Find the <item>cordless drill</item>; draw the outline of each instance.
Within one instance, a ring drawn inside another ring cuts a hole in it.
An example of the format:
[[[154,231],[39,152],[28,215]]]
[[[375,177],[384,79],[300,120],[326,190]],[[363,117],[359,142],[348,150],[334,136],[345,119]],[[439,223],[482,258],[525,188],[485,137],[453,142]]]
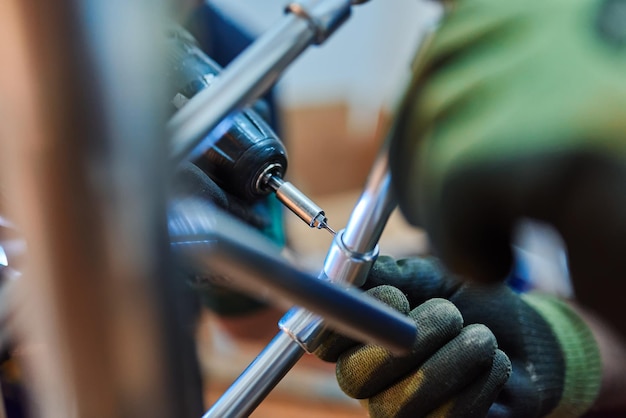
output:
[[[328,226],[324,211],[290,183],[283,180],[287,167],[287,155],[284,145],[266,121],[260,114],[265,112],[261,101],[254,105],[230,116],[228,128],[218,133],[219,139],[200,156],[192,162],[200,168],[218,185],[227,192],[250,203],[254,202],[274,192],[280,201],[312,228],[325,229],[334,234],[333,230]],[[172,113],[181,108],[199,92],[209,87],[221,70],[220,66],[205,54],[191,34],[177,25],[168,30],[169,63],[168,83],[174,88],[171,101]]]

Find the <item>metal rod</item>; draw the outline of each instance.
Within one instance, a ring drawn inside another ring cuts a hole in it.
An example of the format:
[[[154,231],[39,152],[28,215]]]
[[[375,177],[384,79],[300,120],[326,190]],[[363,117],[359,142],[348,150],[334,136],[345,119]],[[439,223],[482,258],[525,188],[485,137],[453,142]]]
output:
[[[228,125],[227,115],[246,106],[259,97],[272,86],[287,66],[309,46],[316,43],[320,44],[344,22],[350,14],[352,4],[351,0],[303,0],[299,3],[292,3],[287,8],[288,14],[272,29],[265,33],[243,52],[216,77],[211,87],[200,92],[172,117],[168,124],[170,135],[170,146],[169,155],[175,165],[189,157],[197,156],[212,145],[210,139],[201,147],[197,147],[207,135],[221,124]],[[219,131],[217,135],[213,135],[214,139],[220,138]]]
[[[223,418],[242,417],[248,417],[271,391],[275,386],[305,353],[304,349],[297,344],[285,333],[279,332],[268,345],[229,388],[203,416],[203,418],[212,418],[219,417]]]
[[[374,249],[383,231],[385,225],[391,213],[397,206],[391,190],[391,178],[388,167],[388,160],[386,151],[377,158],[371,170],[369,179],[359,200],[352,212],[344,230],[342,241],[346,248],[355,253],[368,253]]]
[[[229,123],[225,119],[230,113],[243,107],[258,97],[273,84],[280,74],[306,47],[315,42],[321,43],[349,16],[351,5],[359,3],[346,0],[312,1],[305,4],[293,3],[287,7],[294,14],[286,16],[276,29],[267,33],[259,39],[218,76],[211,88],[200,93],[170,120],[168,127],[171,134],[170,157],[176,165],[193,154],[205,151],[197,146],[213,130],[221,131],[217,125]],[[289,334],[294,340],[284,337],[282,332],[277,336],[213,407],[204,417],[243,417],[248,415],[280,380],[302,354],[302,347],[313,346],[323,326],[319,318],[303,310],[297,311],[281,324],[284,335]],[[320,277],[342,283],[358,282],[366,275],[377,254],[376,244],[394,205],[389,188],[385,154],[382,167],[372,173],[367,187],[346,228],[346,242],[342,233],[335,236]],[[203,147],[210,147],[212,143],[206,142]],[[290,322],[294,317],[302,320]],[[245,401],[240,400],[245,392]]]
[[[355,207],[345,229],[337,234],[329,250],[320,278],[339,283],[350,283],[363,280],[377,256],[377,242],[391,213],[396,206],[389,180],[387,150],[383,149],[376,161],[366,183],[364,190]],[[248,416],[250,410],[242,412],[235,410],[230,406],[242,402],[234,394],[244,393],[247,385],[255,385],[262,381],[264,389],[273,389],[287,372],[284,368],[291,367],[292,353],[304,350],[311,352],[316,348],[324,326],[320,317],[312,314],[303,309],[296,308],[282,319],[281,330],[292,338],[287,343],[282,337],[279,344],[274,339],[260,354],[254,362],[265,366],[269,371],[262,370],[258,367],[248,367],[206,414],[204,418],[230,417],[237,418]],[[247,403],[255,407],[266,397],[269,390],[249,393]],[[348,242],[354,247],[347,247],[342,236],[348,231]],[[290,358],[289,364],[284,364],[284,358]]]
[[[173,204],[169,218],[171,245],[186,266],[193,268],[194,276],[210,277],[215,275],[228,280],[232,286],[264,298],[276,304],[288,307],[298,305],[322,316],[332,328],[358,340],[381,345],[398,354],[406,354],[411,348],[416,332],[415,324],[405,316],[356,289],[349,291],[297,269],[280,256],[280,249],[257,231],[238,221],[209,203],[189,199]]]
[[[167,125],[171,134],[169,155],[175,165],[187,158],[207,135],[211,131],[232,112],[243,107],[265,92],[276,80],[282,72],[314,39],[314,32],[307,22],[294,15],[290,14],[283,18],[280,24],[257,40],[217,76],[210,88],[201,91],[172,117]],[[205,150],[197,149],[197,154]],[[206,144],[207,148],[212,144]]]

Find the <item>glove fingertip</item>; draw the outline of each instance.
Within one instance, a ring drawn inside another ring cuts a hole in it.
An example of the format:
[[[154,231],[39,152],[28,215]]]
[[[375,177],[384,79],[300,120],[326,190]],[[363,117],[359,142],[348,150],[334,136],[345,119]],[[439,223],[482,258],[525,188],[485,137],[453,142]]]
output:
[[[464,321],[462,315],[459,310],[453,303],[446,299],[440,298],[432,298],[417,307],[410,312],[409,316],[415,320],[422,332],[417,341],[422,344],[428,341],[419,341],[423,338],[430,340],[435,334],[446,339],[452,339],[462,330]]]
[[[510,360],[508,356],[500,349],[496,349],[493,361],[492,374],[495,380],[494,385],[500,388],[503,386],[511,375],[512,371],[512,365]]]
[[[410,305],[407,298],[403,292],[397,288],[389,285],[381,285],[368,290],[367,294],[377,299],[405,315],[409,313],[410,309]]]

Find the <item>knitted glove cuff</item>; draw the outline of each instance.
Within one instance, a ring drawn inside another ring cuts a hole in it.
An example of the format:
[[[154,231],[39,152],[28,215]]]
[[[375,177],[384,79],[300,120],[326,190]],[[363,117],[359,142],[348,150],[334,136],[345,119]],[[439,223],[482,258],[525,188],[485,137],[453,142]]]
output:
[[[551,327],[558,340],[563,352],[565,360],[565,381],[562,397],[556,408],[550,413],[549,417],[565,417],[580,416],[592,406],[599,393],[601,381],[601,363],[599,349],[590,329],[571,307],[564,301],[552,296],[535,294],[522,295],[523,300],[538,312]]]

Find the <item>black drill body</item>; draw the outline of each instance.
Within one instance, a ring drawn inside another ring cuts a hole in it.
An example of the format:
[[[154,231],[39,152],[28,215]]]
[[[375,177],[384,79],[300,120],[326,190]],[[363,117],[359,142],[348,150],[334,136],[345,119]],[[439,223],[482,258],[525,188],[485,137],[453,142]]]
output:
[[[231,124],[228,130],[212,146],[193,162],[205,172],[217,184],[229,193],[250,202],[256,201],[273,191],[263,180],[264,175],[270,174],[283,178],[287,167],[287,155],[284,145],[265,120],[254,108],[247,108],[230,116]],[[202,51],[193,37],[181,28],[173,27],[168,34],[168,83],[174,90],[171,95],[172,113],[176,111],[201,90],[208,88],[222,69]]]

